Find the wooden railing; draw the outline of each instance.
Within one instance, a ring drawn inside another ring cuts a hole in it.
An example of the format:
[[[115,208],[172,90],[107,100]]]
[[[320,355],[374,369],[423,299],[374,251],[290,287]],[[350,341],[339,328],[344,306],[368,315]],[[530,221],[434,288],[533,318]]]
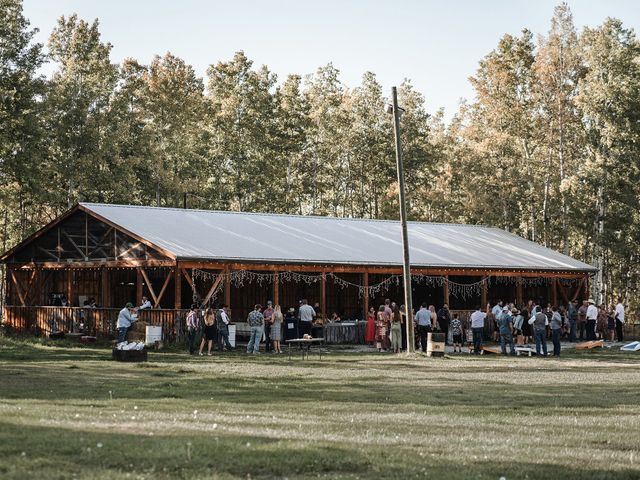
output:
[[[47,336],[54,332],[76,333],[83,332],[87,334],[103,338],[115,337],[117,319],[120,309],[114,308],[55,307],[51,306],[5,306],[3,310],[2,322],[16,332],[35,335]],[[162,326],[163,338],[170,342],[183,339],[184,319],[188,310],[160,309],[151,309],[139,311],[139,321],[144,321],[147,325]]]

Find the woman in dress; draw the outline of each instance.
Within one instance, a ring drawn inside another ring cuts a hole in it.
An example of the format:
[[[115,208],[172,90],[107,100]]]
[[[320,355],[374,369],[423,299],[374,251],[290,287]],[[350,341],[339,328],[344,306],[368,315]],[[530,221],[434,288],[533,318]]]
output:
[[[603,340],[607,337],[608,318],[608,314],[607,309],[605,304],[601,304],[601,305],[598,311],[596,330],[598,335],[598,339]]]
[[[376,347],[379,352],[386,352],[388,345],[388,326],[389,320],[388,315],[385,311],[385,306],[381,305],[377,314],[376,325],[375,340],[376,338]]]
[[[392,351],[399,354],[402,349],[402,316],[398,307],[396,304],[393,304],[393,312],[391,322],[391,339]]]
[[[217,333],[216,329],[215,320],[216,316],[214,311],[212,308],[208,308],[205,312],[204,319],[204,335],[202,338],[199,350],[199,355],[203,357],[203,350],[206,342],[208,345],[208,351],[207,355],[211,356],[212,346],[214,341],[217,337]]]
[[[272,316],[271,335],[271,340],[273,345],[273,349],[274,353],[278,354],[282,354],[281,345],[281,327],[284,321],[284,318],[279,305],[275,305],[274,312]]]
[[[365,333],[365,344],[373,345],[375,338],[375,328],[376,318],[375,309],[372,305],[368,311],[366,328]]]

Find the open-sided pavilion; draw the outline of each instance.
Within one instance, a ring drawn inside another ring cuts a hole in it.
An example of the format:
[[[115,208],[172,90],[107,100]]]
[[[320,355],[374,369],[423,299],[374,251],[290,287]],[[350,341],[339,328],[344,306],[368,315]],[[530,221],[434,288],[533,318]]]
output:
[[[163,325],[167,339],[179,333],[175,327],[191,302],[210,305],[224,303],[230,305],[232,320],[243,321],[254,304],[272,300],[286,308],[297,305],[301,297],[319,305],[320,314],[326,317],[336,310],[343,318],[363,318],[370,305],[378,306],[386,296],[402,303],[402,254],[400,224],[396,221],[246,213],[80,203],[0,257],[7,267],[4,322],[19,330],[48,331],[53,315],[62,329],[83,316],[83,300],[94,297],[99,307],[92,311],[92,326],[98,334],[111,334],[117,312],[127,301],[138,302],[146,294],[155,308],[142,314],[148,322]],[[482,226],[408,222],[414,303],[449,304],[452,310],[466,312],[478,304],[503,300],[521,304],[529,299],[559,304],[586,296],[589,276],[596,271],[592,266],[505,231]],[[66,307],[58,306],[63,295],[69,303]]]

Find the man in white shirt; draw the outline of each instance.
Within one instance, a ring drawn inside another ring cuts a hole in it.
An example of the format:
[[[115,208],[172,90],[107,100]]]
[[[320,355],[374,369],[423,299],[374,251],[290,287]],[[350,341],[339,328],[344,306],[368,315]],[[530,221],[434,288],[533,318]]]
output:
[[[481,351],[482,347],[482,339],[484,328],[484,322],[486,317],[486,313],[481,311],[481,307],[479,304],[471,315],[471,325],[473,337],[474,349],[474,354],[479,355]]]
[[[618,303],[615,308],[616,332],[617,341],[622,343],[623,339],[623,328],[625,321],[625,309],[623,304],[623,300],[620,296],[618,299]]]
[[[586,314],[587,324],[586,328],[587,332],[587,341],[592,341],[596,340],[596,335],[595,330],[597,322],[598,310],[593,299],[590,298],[588,301],[589,305]]]
[[[143,295],[141,304],[138,308],[138,310],[150,309],[152,308],[152,304],[151,303],[145,295],[144,297]]]
[[[496,319],[502,314],[503,308],[503,304],[502,300],[498,300],[498,303],[492,308],[492,312]]]
[[[316,315],[315,310],[308,303],[307,299],[301,299],[301,305],[299,308],[299,318],[300,322],[299,337],[302,338],[304,334],[311,334],[312,328],[312,324],[313,320]]]

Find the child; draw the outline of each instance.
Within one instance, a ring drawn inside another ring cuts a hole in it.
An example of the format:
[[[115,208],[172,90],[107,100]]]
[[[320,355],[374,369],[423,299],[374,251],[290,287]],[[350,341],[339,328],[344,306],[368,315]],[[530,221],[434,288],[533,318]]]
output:
[[[461,322],[458,317],[458,313],[454,313],[450,324],[450,328],[452,332],[453,339],[454,353],[456,352],[456,347],[461,354],[462,350],[461,349],[463,341],[463,327]]]

